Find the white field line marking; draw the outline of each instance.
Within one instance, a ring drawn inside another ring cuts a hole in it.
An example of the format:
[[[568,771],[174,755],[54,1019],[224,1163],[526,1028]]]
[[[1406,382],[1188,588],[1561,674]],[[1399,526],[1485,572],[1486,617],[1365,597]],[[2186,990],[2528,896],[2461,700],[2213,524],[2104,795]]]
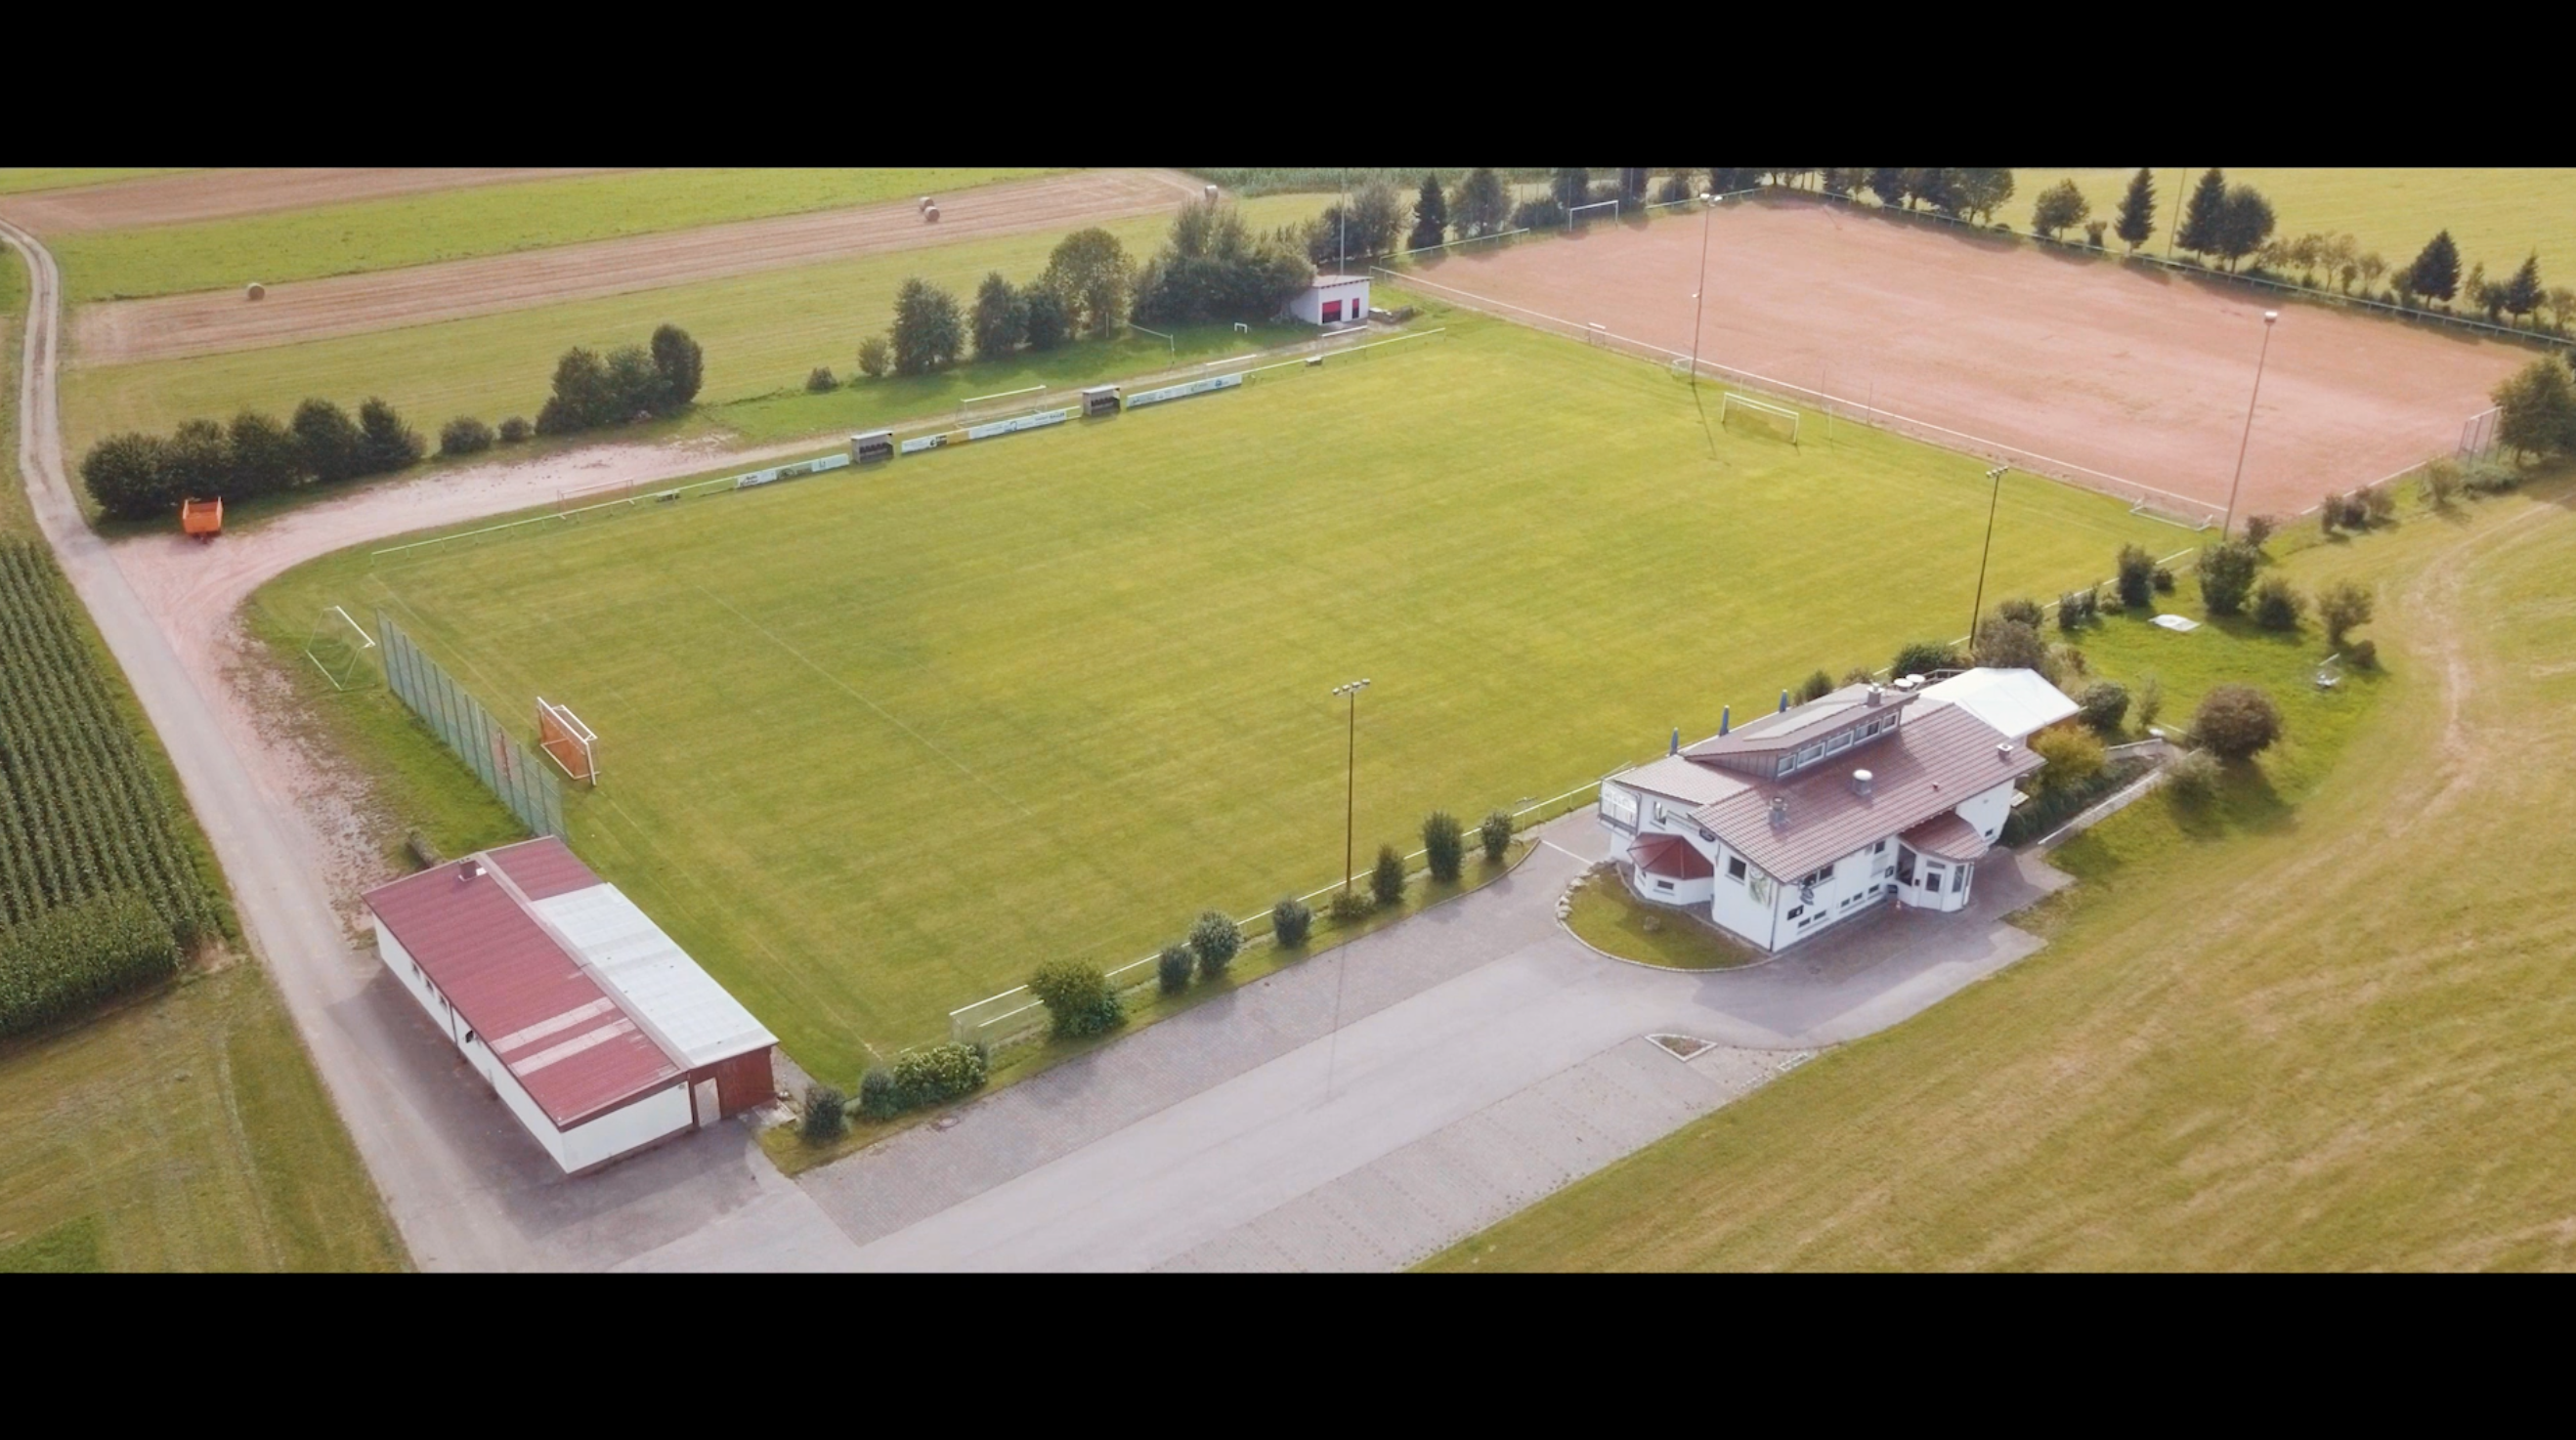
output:
[[[1576,854],[1557,845],[1553,841],[1542,838],[1539,843],[1546,848],[1553,850],[1581,863],[1587,863],[1582,856]]]

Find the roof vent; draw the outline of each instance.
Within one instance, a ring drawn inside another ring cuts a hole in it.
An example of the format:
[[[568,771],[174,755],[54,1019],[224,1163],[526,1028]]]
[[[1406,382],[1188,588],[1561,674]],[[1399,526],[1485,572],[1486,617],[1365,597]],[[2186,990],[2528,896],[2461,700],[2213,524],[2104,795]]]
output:
[[[459,863],[457,877],[460,883],[469,882],[483,877],[486,869],[478,860],[469,858]]]
[[[1785,796],[1774,796],[1770,802],[1769,818],[1774,827],[1785,828],[1788,822],[1788,804]]]
[[[1882,690],[1880,686],[1873,682],[1867,692],[1867,704],[1871,706],[1879,706],[1882,701]]]
[[[1996,747],[1996,753],[1999,761],[2010,762],[2012,746],[2008,743],[1999,743]]]
[[[1874,777],[1871,771],[1865,768],[1852,771],[1851,782],[1854,793],[1859,797],[1867,798],[1871,795]]]

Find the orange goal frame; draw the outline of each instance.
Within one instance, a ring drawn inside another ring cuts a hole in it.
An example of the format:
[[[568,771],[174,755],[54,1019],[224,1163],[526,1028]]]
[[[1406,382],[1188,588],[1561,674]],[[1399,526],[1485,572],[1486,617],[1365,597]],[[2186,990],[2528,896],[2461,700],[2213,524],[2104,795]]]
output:
[[[536,701],[538,729],[541,749],[571,778],[595,785],[598,777],[595,753],[596,734],[567,707],[553,704],[538,696]]]

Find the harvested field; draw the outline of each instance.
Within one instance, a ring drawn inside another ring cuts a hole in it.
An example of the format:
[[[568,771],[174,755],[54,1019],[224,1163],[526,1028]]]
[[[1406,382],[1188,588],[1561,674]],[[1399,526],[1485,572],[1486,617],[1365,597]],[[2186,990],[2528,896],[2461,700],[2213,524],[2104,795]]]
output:
[[[305,168],[199,171],[76,188],[26,193],[0,200],[0,216],[46,238],[78,232],[185,222],[470,186],[593,173],[600,167],[529,168],[525,167],[438,168],[392,167],[384,168]]]
[[[256,305],[229,290],[87,306],[75,313],[73,334],[78,363],[88,366],[199,355],[428,323],[776,269],[820,260],[929,247],[977,237],[1077,228],[1086,223],[1172,211],[1199,193],[1198,183],[1169,171],[1128,170],[1081,173],[974,189],[941,198],[941,221],[927,224],[909,200],[275,286]]]
[[[1820,393],[1854,417],[1868,411],[1925,437],[2075,480],[2198,515],[2225,507],[2261,343],[2263,299],[2241,288],[2031,247],[2004,237],[1972,238],[1901,218],[1822,202],[1781,199],[1727,207],[1712,217],[1701,356],[1813,402]],[[2456,445],[2465,419],[2489,407],[2488,390],[2536,352],[2514,345],[2294,303],[2281,307],[2246,459],[2241,513],[2297,513],[2327,491],[2375,481]],[[1688,351],[1702,226],[1667,220],[1435,261],[1414,273],[1434,294],[1566,331],[1597,323],[1618,336],[1671,353]]]

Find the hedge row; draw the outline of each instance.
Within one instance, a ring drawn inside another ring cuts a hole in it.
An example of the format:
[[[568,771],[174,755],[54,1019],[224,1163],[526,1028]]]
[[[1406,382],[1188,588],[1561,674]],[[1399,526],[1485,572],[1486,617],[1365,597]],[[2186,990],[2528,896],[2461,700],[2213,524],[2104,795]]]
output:
[[[888,1119],[903,1112],[960,1097],[982,1088],[989,1075],[988,1057],[980,1047],[952,1042],[900,1055],[891,1068],[871,1067],[862,1077],[858,1106],[872,1119]]]
[[[120,892],[53,909],[41,916],[0,933],[0,1036],[12,1035],[74,1017],[117,995],[170,978],[180,963],[180,947],[151,904],[138,894]]]

